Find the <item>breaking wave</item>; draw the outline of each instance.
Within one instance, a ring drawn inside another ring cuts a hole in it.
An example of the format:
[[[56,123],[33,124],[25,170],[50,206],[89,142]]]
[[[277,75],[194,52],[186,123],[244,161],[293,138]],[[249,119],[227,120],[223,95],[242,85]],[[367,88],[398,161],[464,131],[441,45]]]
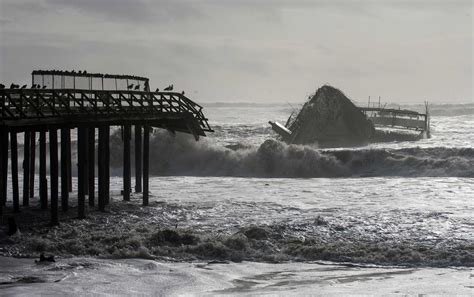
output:
[[[456,177],[474,177],[474,148],[448,148],[442,147],[428,148],[384,149],[332,150],[323,150],[310,146],[290,145],[271,139],[264,141],[260,146],[236,145],[230,149],[214,143],[207,138],[196,143],[193,138],[183,134],[179,134],[174,137],[160,130],[150,139],[150,169],[152,174],[157,175],[223,176],[266,177],[310,178],[315,177],[365,177],[388,176],[431,177],[451,176]],[[111,160],[113,166],[119,167],[122,159],[120,146],[122,141],[117,141]]]

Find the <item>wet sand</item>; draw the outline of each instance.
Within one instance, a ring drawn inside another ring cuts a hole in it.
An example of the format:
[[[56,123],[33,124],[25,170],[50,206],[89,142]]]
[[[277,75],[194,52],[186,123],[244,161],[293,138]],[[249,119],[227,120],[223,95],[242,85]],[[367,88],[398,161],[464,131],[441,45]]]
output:
[[[310,263],[297,263],[293,262],[276,264],[253,262],[231,263],[208,263],[204,262],[184,263],[177,263],[138,259],[129,259],[113,260],[89,258],[64,258],[50,264],[35,264],[33,259],[19,259],[0,256],[0,296],[29,295],[71,296],[76,295],[163,295],[169,296],[184,295],[287,295],[291,294],[306,295],[345,295],[352,294],[375,295],[412,295],[425,294],[448,295],[470,295],[474,293],[471,268],[398,268],[371,266],[343,265],[326,262]]]

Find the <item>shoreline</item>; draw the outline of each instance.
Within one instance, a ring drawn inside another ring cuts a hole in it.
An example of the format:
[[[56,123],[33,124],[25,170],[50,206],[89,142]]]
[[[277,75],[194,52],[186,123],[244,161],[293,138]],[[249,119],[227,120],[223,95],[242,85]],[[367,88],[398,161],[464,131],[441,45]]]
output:
[[[432,268],[345,267],[337,264],[327,263],[285,263],[275,264],[250,262],[232,263],[168,263],[159,261],[140,259],[118,259],[114,260],[77,257],[62,259],[54,263],[43,265],[34,264],[31,260],[0,257],[0,261],[4,264],[0,268],[0,292],[6,295],[37,294],[42,295],[65,296],[87,294],[101,295],[106,294],[122,295],[126,294],[159,295],[174,296],[178,295],[227,294],[237,295],[260,294],[293,294],[297,289],[298,294],[360,294],[390,295],[395,294],[447,294],[468,295],[472,293],[472,285],[470,281],[470,269]]]

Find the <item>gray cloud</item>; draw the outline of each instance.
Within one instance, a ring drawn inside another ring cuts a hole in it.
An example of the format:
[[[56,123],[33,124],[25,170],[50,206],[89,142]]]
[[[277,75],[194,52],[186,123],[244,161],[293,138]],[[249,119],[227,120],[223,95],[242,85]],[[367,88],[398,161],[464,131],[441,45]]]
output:
[[[238,100],[259,98],[263,100],[300,100],[321,84],[328,82],[340,87],[354,98],[389,94],[391,98],[415,98],[444,101],[456,98],[461,101],[472,100],[472,3],[468,1],[325,1],[252,1],[248,0],[158,1],[144,0],[132,1],[0,0],[0,81],[29,80],[28,74],[35,68],[86,69],[96,72],[125,73],[149,76],[158,87],[173,82],[181,88],[198,91],[196,100]]]

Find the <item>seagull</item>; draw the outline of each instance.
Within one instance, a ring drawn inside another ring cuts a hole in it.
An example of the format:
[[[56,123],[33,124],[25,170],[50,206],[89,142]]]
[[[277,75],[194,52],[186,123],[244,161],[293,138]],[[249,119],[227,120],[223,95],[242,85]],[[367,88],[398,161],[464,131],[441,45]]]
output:
[[[170,85],[163,90],[165,91],[172,91],[173,89],[173,84]]]
[[[0,89],[4,89],[5,87],[5,85],[1,84],[0,85]]]
[[[28,86],[26,84],[22,86],[21,89],[24,89]]]
[[[127,86],[127,89],[133,89],[134,84],[131,84]]]
[[[136,85],[138,86],[134,86],[136,87],[133,89],[138,90],[140,89],[140,85]]]
[[[185,95],[185,91],[182,91],[181,94],[184,95]]]
[[[43,89],[46,89],[48,87],[45,85],[44,84]]]
[[[85,70],[84,69],[83,74],[87,74],[87,71]]]
[[[33,84],[31,88],[31,89],[35,89],[36,88],[36,84]]]
[[[158,89],[157,87],[155,92],[159,92],[160,91],[159,88]]]
[[[78,74],[82,74],[82,71],[78,71]]]

